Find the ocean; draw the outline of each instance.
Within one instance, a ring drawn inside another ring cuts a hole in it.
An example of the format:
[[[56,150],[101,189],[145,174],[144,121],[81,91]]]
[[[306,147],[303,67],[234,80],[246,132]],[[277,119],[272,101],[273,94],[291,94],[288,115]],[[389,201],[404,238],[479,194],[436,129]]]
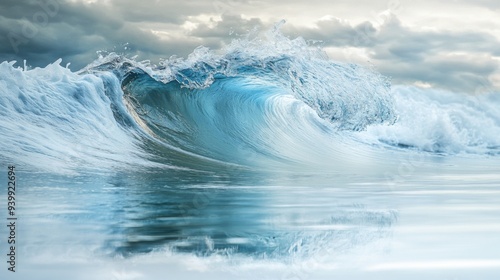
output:
[[[61,65],[61,59],[43,68],[18,67],[12,62],[0,63],[0,171],[3,228],[1,232],[2,279],[322,279],[498,279],[500,272],[500,97],[499,92],[465,93],[395,84],[371,67],[332,61],[320,47],[313,47],[301,38],[290,39],[273,30],[263,37],[238,39],[217,52],[201,46],[185,59],[172,57],[156,64],[113,53],[102,55],[78,72]],[[15,230],[8,230],[15,216]],[[8,241],[15,238],[14,251]]]

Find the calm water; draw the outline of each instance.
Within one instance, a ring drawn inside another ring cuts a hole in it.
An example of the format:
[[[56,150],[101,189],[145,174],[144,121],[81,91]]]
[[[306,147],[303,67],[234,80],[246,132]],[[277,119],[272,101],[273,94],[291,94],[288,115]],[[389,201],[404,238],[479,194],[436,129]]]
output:
[[[200,277],[214,278],[255,279],[257,275],[266,279],[330,279],[335,276],[345,279],[364,277],[375,279],[494,279],[500,275],[500,180],[498,159],[456,158],[427,161],[419,167],[395,173],[391,176],[363,175],[270,173],[232,172],[208,176],[188,172],[149,170],[138,172],[68,176],[18,171],[18,271],[15,276],[2,272],[9,279],[55,279],[96,279],[196,279]]]

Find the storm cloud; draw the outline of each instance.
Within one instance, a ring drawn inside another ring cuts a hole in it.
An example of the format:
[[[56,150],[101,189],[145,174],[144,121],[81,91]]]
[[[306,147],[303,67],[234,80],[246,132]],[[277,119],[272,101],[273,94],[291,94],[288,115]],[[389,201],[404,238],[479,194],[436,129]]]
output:
[[[393,14],[387,14],[383,19],[383,23],[376,28],[374,23],[364,22],[357,25],[352,25],[347,22],[337,18],[328,18],[320,20],[312,27],[292,27],[287,29],[294,34],[300,34],[307,39],[322,40],[325,47],[341,48],[352,47],[366,50],[365,59],[377,67],[379,71],[393,78],[398,82],[415,83],[417,81],[461,91],[473,91],[479,87],[492,86],[488,78],[498,73],[499,64],[496,58],[500,57],[500,41],[494,36],[486,32],[477,31],[445,30],[414,30],[403,25],[401,21]],[[343,53],[344,59],[352,58],[353,54],[344,49]],[[343,59],[341,55],[338,59]]]
[[[282,28],[285,35],[292,37],[300,36],[308,40],[320,40],[323,47],[332,59],[375,66],[381,73],[391,77],[394,83],[417,84],[451,89],[457,91],[475,92],[479,88],[498,89],[500,82],[499,64],[500,58],[500,24],[495,16],[500,6],[497,1],[482,0],[472,4],[465,1],[456,1],[448,3],[425,1],[336,1],[327,3],[318,0],[304,1],[276,1],[271,4],[252,0],[181,1],[81,0],[2,0],[0,4],[0,61],[25,61],[33,67],[44,66],[60,58],[74,70],[78,70],[94,60],[98,51],[113,51],[139,55],[139,59],[148,59],[153,61],[173,55],[186,56],[196,47],[202,45],[216,50],[233,39],[256,29],[265,30],[281,19],[287,19],[287,24]]]

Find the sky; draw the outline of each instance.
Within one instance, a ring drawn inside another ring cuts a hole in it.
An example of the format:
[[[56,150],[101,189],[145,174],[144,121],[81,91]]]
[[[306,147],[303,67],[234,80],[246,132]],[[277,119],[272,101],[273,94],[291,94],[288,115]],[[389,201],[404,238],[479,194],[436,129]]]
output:
[[[500,84],[500,0],[447,0],[443,1],[427,0],[416,1],[412,0],[277,0],[273,1],[255,0],[140,0],[0,0],[0,61],[17,61],[21,66],[24,59],[31,67],[42,67],[62,58],[62,65],[70,64],[71,69],[78,70],[95,60],[99,51],[114,51],[138,55],[138,60],[150,59],[153,63],[160,59],[172,56],[185,57],[200,45],[216,50],[233,40],[255,29],[266,30],[282,19],[287,20],[281,31],[290,38],[301,37],[308,40],[320,40],[323,48],[333,61],[352,62],[371,67],[391,78],[393,84],[408,84],[424,87],[434,87],[474,94],[485,91],[499,91]]]

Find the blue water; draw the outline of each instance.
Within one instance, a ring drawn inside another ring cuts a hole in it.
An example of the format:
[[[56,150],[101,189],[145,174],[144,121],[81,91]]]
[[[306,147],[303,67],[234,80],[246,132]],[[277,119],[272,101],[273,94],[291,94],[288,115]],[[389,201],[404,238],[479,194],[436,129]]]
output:
[[[7,165],[16,165],[18,186],[18,273],[9,273],[5,264],[0,273],[11,279],[228,279],[438,279],[497,279],[500,274],[500,157],[500,93],[459,93],[391,84],[389,79],[369,68],[329,60],[321,49],[311,47],[301,38],[290,40],[273,30],[260,37],[236,40],[219,53],[200,46],[187,59],[171,58],[154,65],[115,54],[104,55],[76,73],[55,63],[44,68],[20,69],[11,62],[0,63],[0,164],[6,171],[0,173],[0,180],[7,183]],[[2,253],[8,249],[5,241],[1,243]]]

